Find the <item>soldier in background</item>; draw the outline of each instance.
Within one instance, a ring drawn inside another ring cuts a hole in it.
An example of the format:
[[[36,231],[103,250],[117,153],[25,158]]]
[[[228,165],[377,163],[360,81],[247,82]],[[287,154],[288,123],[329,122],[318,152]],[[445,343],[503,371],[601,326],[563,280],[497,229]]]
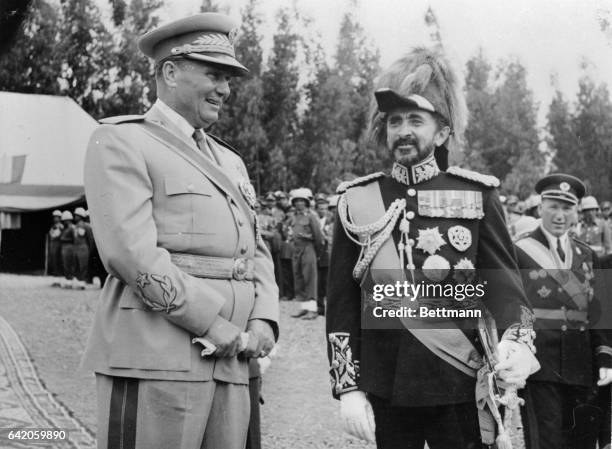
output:
[[[66,210],[62,212],[61,218],[63,228],[60,237],[62,263],[65,280],[61,285],[64,288],[72,288],[74,284],[76,275],[76,270],[75,247],[74,249],[76,229],[73,220],[73,216],[71,212]]]
[[[73,288],[84,290],[89,274],[89,265],[91,249],[94,246],[93,235],[90,224],[85,221],[86,213],[84,208],[79,207],[74,210],[75,234],[74,248],[76,268],[76,276],[77,280]]]
[[[333,216],[329,211],[329,204],[327,196],[321,193],[315,196],[316,209],[323,237],[322,247],[319,253],[317,264],[318,286],[317,309],[318,315],[325,315],[326,290],[327,282],[327,273],[329,266],[329,262],[334,221]]]
[[[592,196],[585,196],[580,203],[580,208],[582,217],[576,229],[576,235],[578,239],[588,244],[590,248],[594,250],[599,257],[612,253],[612,238],[610,229],[601,218],[598,217],[599,207],[596,199]]]
[[[280,292],[280,300],[291,300],[295,297],[295,292],[293,272],[293,258],[294,248],[292,238],[292,234],[291,223],[295,212],[287,200],[286,196],[283,192],[277,192],[277,208],[283,208],[285,216],[280,226],[282,242],[279,255],[280,263],[280,277],[281,283],[279,284]],[[279,193],[283,196],[278,195]]]
[[[321,246],[323,240],[319,222],[316,215],[310,209],[312,194],[309,188],[299,188],[292,192],[291,202],[296,209],[295,214],[291,221],[291,232],[294,244],[293,265],[294,282],[296,298],[300,303],[300,310],[291,316],[294,318],[313,319],[318,317],[317,306],[317,253]]]
[[[61,276],[63,273],[61,255],[61,245],[60,238],[63,228],[61,221],[62,212],[58,210],[54,210],[52,214],[53,216],[53,223],[47,234],[46,243],[47,265],[46,274],[52,276]]]

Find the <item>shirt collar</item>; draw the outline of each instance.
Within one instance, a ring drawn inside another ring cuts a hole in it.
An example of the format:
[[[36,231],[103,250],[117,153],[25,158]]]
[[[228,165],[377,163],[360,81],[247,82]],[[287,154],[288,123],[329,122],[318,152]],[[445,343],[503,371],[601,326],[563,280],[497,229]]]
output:
[[[193,140],[193,134],[196,129],[192,126],[189,123],[186,119],[160,99],[158,98],[155,103],[155,105],[178,130],[186,137],[190,140]],[[202,129],[198,130],[205,135]]]
[[[539,225],[542,231],[549,243],[549,247],[552,249],[557,249],[557,237],[555,236],[545,229],[543,225]],[[568,237],[569,232],[565,232],[563,235],[559,236],[560,241],[561,245],[564,249],[568,249],[569,235]]]
[[[440,171],[433,153],[422,161],[409,167],[407,167],[397,162],[394,163],[391,173],[391,177],[402,184],[409,185],[417,184],[431,179],[438,175]]]

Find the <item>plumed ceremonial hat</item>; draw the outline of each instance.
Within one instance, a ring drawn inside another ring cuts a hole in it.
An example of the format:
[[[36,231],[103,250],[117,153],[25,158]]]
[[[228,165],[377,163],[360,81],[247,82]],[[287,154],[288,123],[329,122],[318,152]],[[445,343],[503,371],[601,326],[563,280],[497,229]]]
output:
[[[467,123],[467,109],[464,96],[457,75],[445,57],[439,52],[419,46],[403,57],[394,62],[390,67],[379,76],[375,84],[375,102],[372,108],[372,118],[371,127],[373,140],[382,145],[386,138],[385,121],[386,113],[398,107],[415,107],[438,115],[444,118],[451,129],[451,135],[448,144],[451,150],[458,147]]]
[[[583,182],[579,179],[570,175],[561,173],[557,173],[546,176],[538,181],[535,187],[535,191],[540,194],[542,199],[554,199],[566,202],[576,206],[579,201],[586,194],[586,188]]]
[[[237,75],[243,75],[248,73],[248,69],[238,62],[236,58],[233,44],[237,31],[237,24],[228,16],[217,13],[200,13],[165,24],[141,36],[138,42],[139,49],[147,56],[151,58],[157,63],[170,57],[181,56],[186,58],[210,63],[222,66]]]

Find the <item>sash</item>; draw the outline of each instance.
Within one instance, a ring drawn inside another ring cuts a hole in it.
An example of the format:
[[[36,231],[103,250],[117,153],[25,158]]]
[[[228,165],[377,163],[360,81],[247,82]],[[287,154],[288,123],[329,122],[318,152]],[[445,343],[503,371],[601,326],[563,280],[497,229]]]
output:
[[[527,237],[516,242],[516,245],[520,248],[551,276],[570,297],[571,306],[575,307],[579,310],[586,310],[588,306],[588,293],[582,284],[571,270],[554,268],[557,266],[549,248],[543,245],[542,243],[531,237]]]
[[[222,171],[222,167],[217,166],[213,164],[201,154],[197,152],[184,141],[165,128],[149,120],[146,120],[140,123],[145,133],[157,140],[169,148],[200,171],[223,192],[237,204],[243,208],[243,212],[248,217],[252,217],[252,210],[244,197],[229,177]]]
[[[482,358],[472,343],[458,327],[450,320],[446,326],[455,328],[441,329],[437,328],[436,324],[422,320],[407,317],[400,319],[407,330],[434,354],[452,366],[472,377],[476,377],[477,371],[483,364]],[[365,185],[351,188],[346,192],[350,216],[353,223],[360,225],[365,225],[376,221],[385,214],[384,204],[378,183],[370,183]],[[398,281],[402,282],[406,280],[405,271],[400,266],[400,259],[391,236],[382,245],[369,266],[370,276],[364,276],[363,279],[371,278],[374,283],[383,284]],[[388,273],[393,273],[393,279],[389,279]],[[362,285],[362,291],[370,286]]]

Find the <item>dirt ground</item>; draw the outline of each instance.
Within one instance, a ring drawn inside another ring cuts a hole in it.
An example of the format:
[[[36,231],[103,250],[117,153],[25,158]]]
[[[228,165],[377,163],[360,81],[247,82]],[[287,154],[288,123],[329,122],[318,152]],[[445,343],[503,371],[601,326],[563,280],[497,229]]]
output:
[[[73,291],[51,287],[52,278],[0,274],[0,313],[13,327],[24,343],[45,386],[61,402],[66,405],[85,426],[95,432],[95,383],[93,375],[79,370],[79,363],[98,301],[99,290]],[[327,366],[324,327],[324,320],[320,318],[314,321],[295,320],[289,317],[295,304],[283,302],[281,306],[281,337],[279,343],[279,354],[265,375],[263,390],[265,404],[262,408],[262,441],[264,449],[309,448],[371,448],[375,447],[347,437],[339,427],[338,402],[331,398]]]

